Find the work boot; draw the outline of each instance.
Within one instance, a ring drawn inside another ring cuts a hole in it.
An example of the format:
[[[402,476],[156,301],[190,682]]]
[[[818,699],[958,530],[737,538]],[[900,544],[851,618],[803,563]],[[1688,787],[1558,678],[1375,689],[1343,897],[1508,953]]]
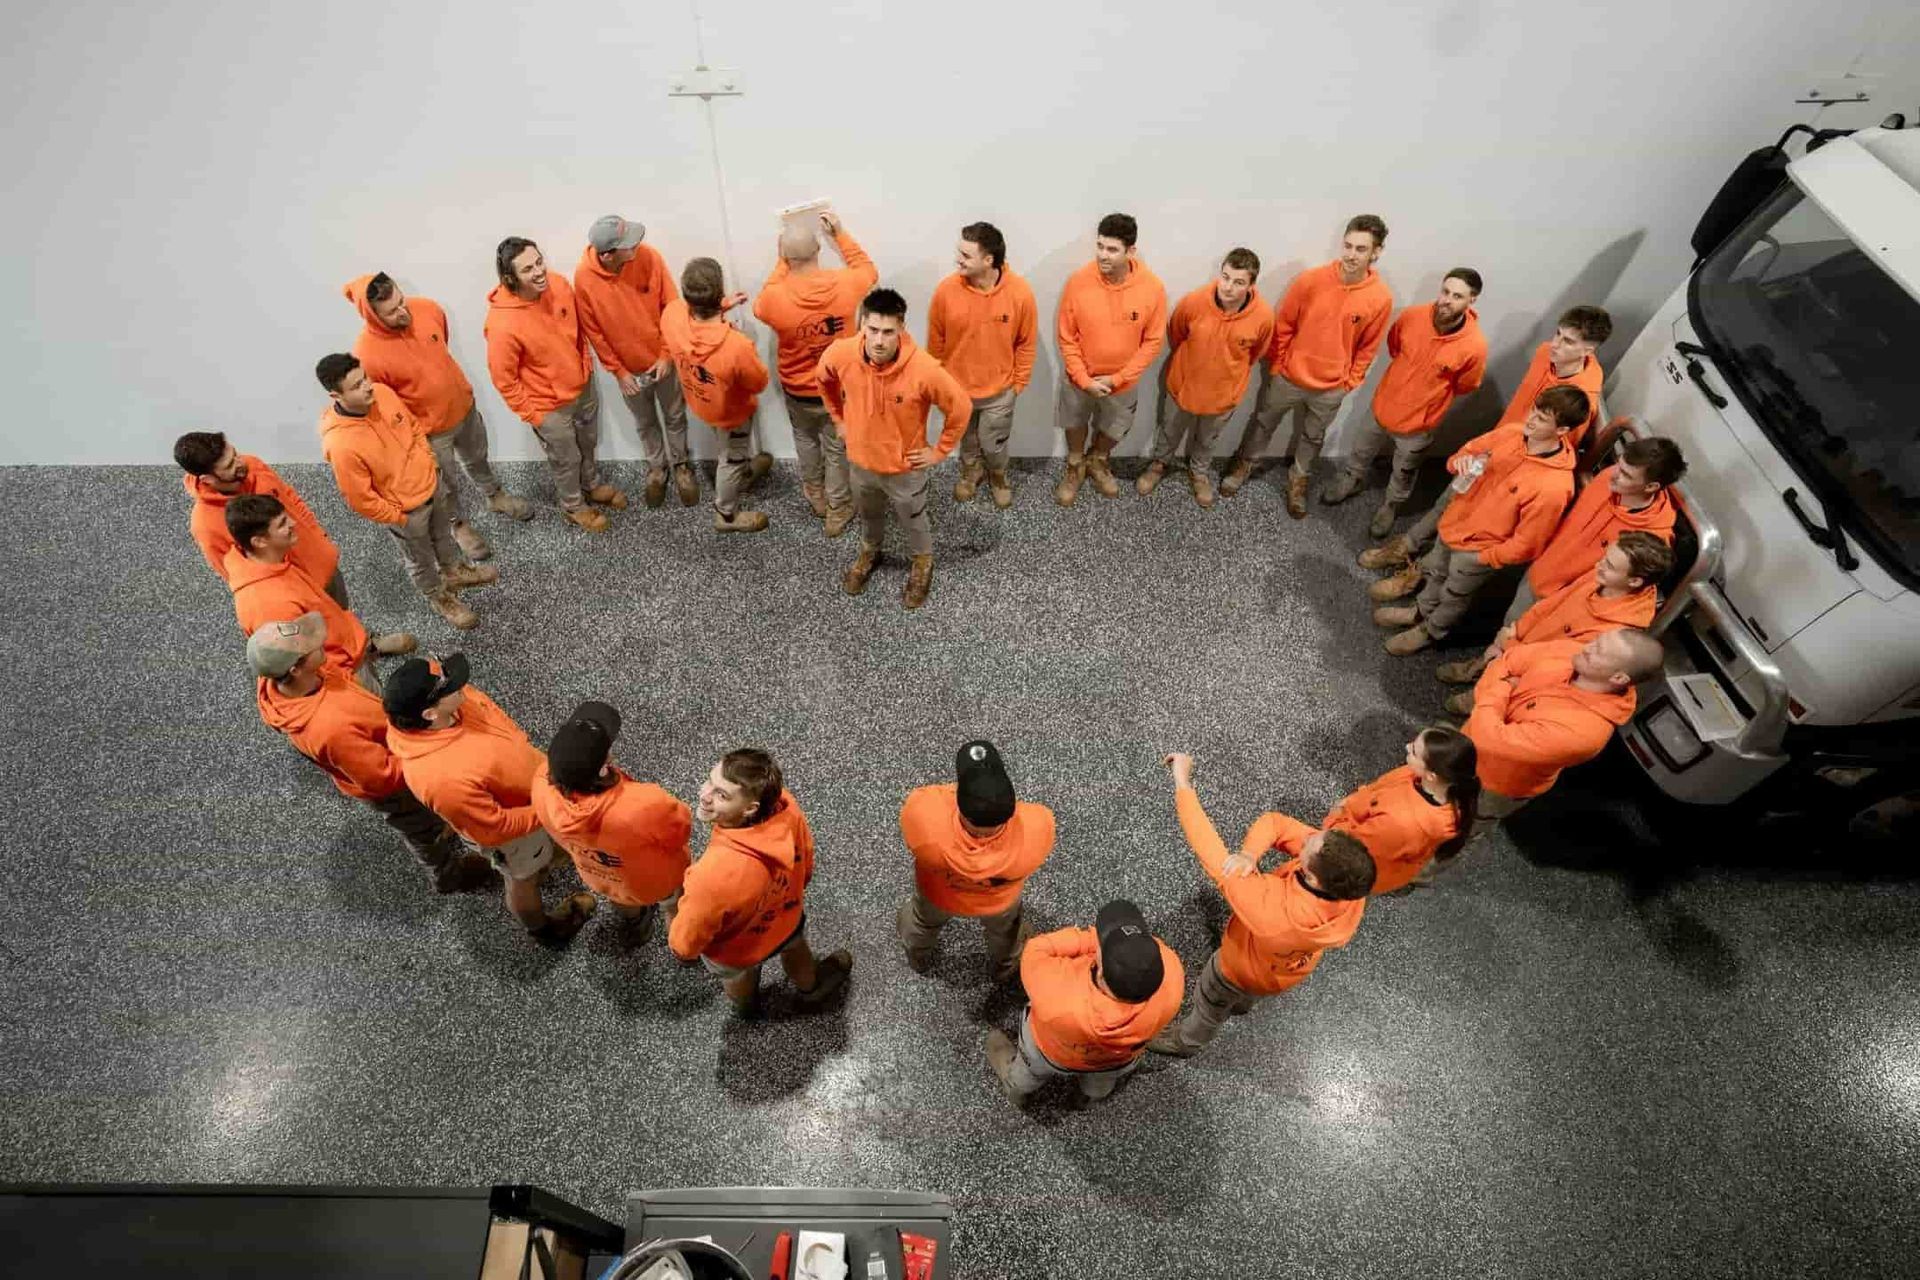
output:
[[[984,475],[984,465],[978,462],[963,462],[952,492],[955,501],[961,503],[970,502],[976,494],[979,481]]]
[[[1368,526],[1368,533],[1370,537],[1377,539],[1385,538],[1390,533],[1397,514],[1397,507],[1390,503],[1385,503],[1375,512]]]
[[[1385,651],[1394,656],[1407,656],[1421,651],[1431,646],[1433,642],[1423,622],[1415,622],[1412,626],[1389,638],[1384,645]],[[1451,699],[1448,707],[1451,711]]]
[[[923,605],[929,593],[933,575],[934,559],[931,553],[911,556],[909,577],[903,592],[903,607],[908,610],[917,609]]]
[[[456,590],[468,587],[489,585],[497,581],[499,574],[498,567],[490,565],[484,566],[469,564],[461,564],[442,571],[442,581],[446,587]]]
[[[416,639],[412,634],[403,632],[375,634],[369,642],[374,652],[382,656],[399,656],[414,652],[417,647]]]
[[[1252,462],[1236,459],[1222,480],[1219,489],[1221,495],[1227,497],[1235,496],[1250,478],[1252,473]]]
[[[1215,498],[1213,485],[1204,470],[1190,466],[1188,472],[1190,488],[1197,504],[1203,509],[1210,509],[1214,506]]]
[[[489,495],[487,501],[490,511],[520,521],[525,521],[533,519],[533,510],[525,500],[503,490]]]
[[[1375,602],[1385,604],[1401,599],[1415,592],[1421,584],[1423,574],[1418,564],[1408,563],[1393,573],[1369,585],[1368,597]]]
[[[658,904],[653,904],[636,913],[630,913],[624,910],[617,913],[617,929],[620,944],[627,949],[637,948],[649,940],[655,931],[660,914]]]
[[[842,585],[846,595],[857,596],[862,593],[880,558],[880,548],[863,540],[855,560],[844,573]]]
[[[994,471],[988,470],[987,479],[992,499],[996,508],[1002,510],[1010,509],[1013,502],[1013,492],[1011,488],[1010,479],[1006,471]]]
[[[1182,1058],[1189,1058],[1198,1054],[1203,1046],[1191,1044],[1182,1039],[1176,1026],[1166,1028],[1147,1043],[1148,1051],[1164,1055]]]
[[[1028,1096],[1017,1091],[1012,1083],[1011,1072],[1013,1064],[1018,1055],[1018,1049],[1010,1037],[1002,1030],[996,1028],[989,1031],[985,1039],[985,1055],[991,1067],[1011,1101],[1017,1106],[1024,1106]]]
[[[488,560],[492,555],[492,550],[486,539],[466,521],[457,521],[452,523],[452,531],[455,541],[468,560],[476,562]]]
[[[677,497],[684,507],[690,507],[697,504],[700,494],[699,481],[694,469],[689,463],[683,462],[675,466],[673,478]]]
[[[1419,620],[1418,608],[1412,604],[1381,606],[1372,612],[1372,621],[1378,626],[1397,630],[1409,627]]]
[[[667,481],[667,470],[663,467],[651,467],[646,477],[643,495],[643,502],[647,508],[658,508],[663,505]]]
[[[850,504],[828,508],[824,524],[824,534],[829,538],[837,538],[846,530],[854,515],[854,507]]]
[[[1304,519],[1307,515],[1308,477],[1289,475],[1286,503],[1289,515],[1296,520]]]
[[[535,940],[549,947],[564,947],[577,935],[591,917],[597,906],[596,896],[589,892],[580,892],[569,896],[562,904],[559,912],[549,914],[544,924],[531,932]]]
[[[1444,709],[1451,714],[1464,717],[1471,715],[1474,707],[1475,698],[1473,689],[1466,689],[1451,695],[1443,702]]]
[[[896,933],[904,950],[908,968],[918,974],[925,974],[931,968],[933,949],[915,950],[908,942],[913,905],[910,901],[901,903],[896,912]]]
[[[1445,684],[1456,685],[1471,685],[1476,684],[1486,665],[1483,656],[1441,664],[1435,671],[1436,679]]]
[[[485,855],[463,851],[456,845],[442,861],[430,867],[433,886],[437,893],[450,894],[485,889],[498,883],[500,877]]]
[[[1381,545],[1362,552],[1356,560],[1360,567],[1376,571],[1395,569],[1413,560],[1413,547],[1405,533],[1393,537]]]
[[[609,483],[601,483],[588,490],[585,495],[590,502],[617,510],[624,510],[628,504],[628,496],[622,491]]]
[[[1104,453],[1095,453],[1088,456],[1086,463],[1087,476],[1101,496],[1108,498],[1117,497],[1119,490],[1118,483],[1111,470],[1109,456]]]
[[[771,454],[763,450],[755,454],[750,461],[750,483],[756,483],[770,473],[774,461]]]
[[[1349,472],[1342,472],[1322,494],[1320,500],[1323,505],[1333,506],[1344,502],[1359,492],[1363,483],[1362,478]]]
[[[714,529],[719,532],[756,532],[765,530],[768,526],[769,519],[765,512],[757,511],[741,511],[730,517],[716,512],[714,522]]]
[[[1135,483],[1136,491],[1143,496],[1151,495],[1166,474],[1167,466],[1164,462],[1155,460],[1140,474]]]
[[[842,948],[819,960],[816,966],[816,979],[812,988],[797,992],[799,1003],[811,1007],[823,1003],[845,984],[849,976],[853,961],[849,951]]]
[[[808,505],[816,518],[824,518],[827,514],[828,508],[823,485],[803,483],[803,494]]]
[[[437,594],[427,597],[430,608],[454,628],[464,630],[473,628],[479,621],[478,615],[460,600],[450,587],[444,587]]]
[[[1064,507],[1071,507],[1074,503],[1081,485],[1086,477],[1088,466],[1086,460],[1069,457],[1063,474],[1054,491],[1055,502]]]
[[[610,522],[605,514],[591,507],[582,507],[577,509],[562,511],[567,520],[586,531],[593,533],[605,532],[609,527]]]

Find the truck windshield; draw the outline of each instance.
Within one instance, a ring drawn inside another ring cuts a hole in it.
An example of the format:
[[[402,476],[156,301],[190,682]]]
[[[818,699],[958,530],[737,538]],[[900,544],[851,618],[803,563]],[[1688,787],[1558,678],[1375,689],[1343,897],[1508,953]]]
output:
[[[1920,305],[1790,182],[1710,255],[1695,274],[1688,298],[1691,323],[1745,408],[1805,481],[1813,499],[1909,588],[1920,589],[1920,322]]]

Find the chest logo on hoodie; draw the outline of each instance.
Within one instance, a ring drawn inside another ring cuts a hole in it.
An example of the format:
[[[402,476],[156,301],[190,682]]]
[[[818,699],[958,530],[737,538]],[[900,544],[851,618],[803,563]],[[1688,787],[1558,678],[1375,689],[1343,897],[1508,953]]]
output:
[[[1137,323],[1141,317],[1139,312],[1136,310],[1128,313],[1128,321]]]
[[[896,405],[904,403],[904,396],[901,394],[895,394],[893,400]]]
[[[1005,324],[1010,323],[1011,318],[1010,314],[1004,313],[996,317],[997,322]]]
[[[695,379],[700,383],[708,385],[713,384],[716,380],[705,365],[694,366]]]

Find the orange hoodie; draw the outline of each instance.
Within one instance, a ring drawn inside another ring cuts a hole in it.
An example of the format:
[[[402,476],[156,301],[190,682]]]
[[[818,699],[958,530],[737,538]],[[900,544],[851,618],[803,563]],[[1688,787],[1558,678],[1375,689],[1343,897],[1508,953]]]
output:
[[[337,601],[290,560],[274,563],[246,557],[236,547],[229,550],[223,563],[223,576],[231,589],[238,622],[247,637],[266,623],[293,620],[310,611],[321,612],[326,624],[326,666],[351,679],[359,666],[368,642],[368,634],[357,616],[341,608]]]
[[[1551,640],[1570,640],[1582,645],[1602,632],[1623,628],[1642,628],[1650,623],[1657,609],[1657,588],[1650,585],[1634,593],[1611,597],[1600,594],[1596,570],[1590,572],[1535,602],[1515,623],[1514,644],[1533,644]]]
[[[947,368],[970,397],[980,400],[997,394],[1011,386],[1018,395],[1030,382],[1036,353],[1037,307],[1029,284],[1003,264],[996,284],[984,291],[974,288],[959,271],[947,276],[936,288],[929,305],[926,351]]]
[[[1272,872],[1230,877],[1225,874],[1226,847],[1191,787],[1176,792],[1177,811],[1188,843],[1233,910],[1219,948],[1221,973],[1229,983],[1252,995],[1276,994],[1302,982],[1317,966],[1325,949],[1345,946],[1356,931],[1364,910],[1364,899],[1337,901],[1322,898],[1299,881],[1300,852],[1313,829],[1285,815],[1269,812],[1256,821],[1243,839],[1241,853],[1256,859],[1269,848],[1279,848],[1293,856]]]
[[[603,367],[613,376],[643,373],[658,361],[662,353],[661,317],[667,305],[679,296],[663,257],[648,244],[637,245],[635,255],[617,272],[607,270],[590,244],[584,251],[572,278],[580,322]]]
[[[1250,291],[1240,311],[1230,315],[1218,304],[1214,285],[1209,283],[1187,293],[1176,306],[1168,326],[1168,340],[1172,349],[1167,368],[1167,388],[1180,408],[1200,417],[1229,412],[1237,405],[1247,385],[1254,362],[1270,340],[1273,320],[1257,288]]]
[[[365,324],[352,349],[371,380],[391,387],[431,437],[453,429],[465,419],[475,405],[471,384],[450,352],[447,318],[437,301],[411,294],[406,300],[411,322],[405,329],[393,330],[380,322],[364,296],[371,274],[352,280],[342,291],[357,309]]]
[[[257,703],[263,723],[285,735],[295,748],[326,772],[343,795],[367,801],[383,800],[405,787],[400,761],[387,749],[389,725],[380,699],[354,680],[323,667],[321,688],[306,697],[289,697],[279,692],[270,678],[257,680]]]
[[[1474,310],[1469,308],[1460,327],[1444,335],[1435,330],[1432,304],[1405,309],[1388,329],[1386,341],[1390,362],[1370,406],[1377,422],[1392,434],[1410,434],[1428,431],[1440,422],[1455,398],[1479,388],[1484,378],[1488,346]]]
[[[1589,571],[1623,530],[1639,530],[1651,533],[1670,545],[1677,515],[1664,485],[1651,503],[1638,511],[1628,509],[1610,489],[1617,466],[1610,466],[1583,487],[1544,550],[1529,568],[1528,579],[1537,596],[1546,596]]]
[[[804,892],[814,869],[814,843],[807,821],[790,792],[783,791],[778,807],[766,819],[746,827],[713,827],[708,847],[685,876],[683,898],[669,934],[669,947],[684,961],[704,956],[719,965],[744,968],[760,963],[790,939],[804,917]]]
[[[730,432],[752,421],[757,405],[757,395],[769,385],[768,373],[752,340],[719,317],[695,321],[685,301],[676,298],[665,310],[660,323],[665,352],[673,359],[686,403],[699,419],[717,431]]]
[[[1361,282],[1349,286],[1342,281],[1338,260],[1298,273],[1278,304],[1268,359],[1269,368],[1297,386],[1311,390],[1354,389],[1364,380],[1392,316],[1393,296],[1382,278],[1370,267]]]
[[[784,390],[799,397],[820,397],[817,368],[826,348],[839,338],[853,334],[859,304],[878,281],[877,267],[856,241],[842,229],[834,239],[846,267],[824,268],[794,276],[784,258],[777,262],[753,304],[753,314],[776,331],[778,375]]]
[[[419,420],[405,407],[397,393],[384,385],[374,384],[374,404],[366,415],[356,418],[340,412],[332,402],[320,415],[319,428],[323,453],[332,468],[340,493],[351,508],[381,525],[404,526],[408,512],[430,501],[439,483],[438,465]]]
[[[1474,709],[1464,728],[1478,751],[1478,775],[1484,788],[1514,799],[1530,798],[1550,790],[1562,770],[1589,760],[1603,751],[1614,729],[1630,720],[1636,707],[1636,692],[1630,688],[1624,693],[1594,693],[1573,686],[1572,658],[1583,645],[1552,641],[1534,645],[1510,645],[1485,671],[1474,689]]]
[[[282,503],[297,529],[297,537],[288,558],[312,580],[325,586],[337,571],[340,552],[299,495],[263,461],[251,455],[239,455],[248,472],[240,492],[265,494],[276,498]],[[184,488],[194,502],[190,515],[190,533],[216,576],[226,581],[225,558],[235,545],[225,523],[225,510],[231,496],[214,490],[207,477],[184,475]]]
[[[545,766],[545,755],[532,745],[524,731],[487,695],[468,684],[456,723],[450,728],[421,730],[389,728],[388,748],[400,759],[406,782],[416,797],[474,845],[490,849],[527,835],[541,826],[530,799],[533,776]]]
[[[1109,284],[1092,261],[1070,276],[1061,293],[1056,323],[1056,336],[1065,373],[1074,386],[1085,389],[1096,375],[1112,377],[1114,390],[1121,393],[1136,385],[1163,347],[1168,312],[1164,284],[1137,258],[1133,258],[1129,275],[1120,284]]]
[[[1592,355],[1586,356],[1582,368],[1571,377],[1563,379],[1553,372],[1550,357],[1551,343],[1542,343],[1536,350],[1525,373],[1503,414],[1502,421],[1523,420],[1531,411],[1540,393],[1552,387],[1566,385],[1578,387],[1589,395],[1590,411],[1587,422],[1569,436],[1576,448],[1597,420],[1604,375],[1599,361]]]
[[[1030,1003],[1028,1017],[1034,1042],[1049,1063],[1068,1071],[1104,1071],[1124,1066],[1142,1055],[1145,1045],[1172,1021],[1180,1006],[1184,989],[1184,969],[1177,955],[1156,937],[1164,969],[1162,985],[1144,1001],[1129,1004],[1106,993],[1093,983],[1101,952],[1095,928],[1065,928],[1029,939],[1021,955],[1020,972]]]
[[[690,863],[691,814],[688,806],[655,784],[638,782],[616,768],[617,781],[606,791],[576,794],[553,784],[544,759],[534,775],[530,799],[541,824],[568,852],[584,884],[617,904],[638,907],[660,902],[679,890]]]
[[[521,419],[538,427],[548,413],[578,398],[591,376],[589,345],[578,319],[571,286],[559,273],[550,271],[548,289],[535,301],[526,301],[502,284],[488,293],[489,310],[483,331],[487,342],[489,371],[494,385],[508,405]]]
[[[1563,441],[1558,451],[1545,456],[1528,454],[1522,427],[1518,422],[1504,425],[1471,440],[1453,455],[1454,460],[1481,453],[1488,457],[1483,472],[1466,493],[1457,495],[1446,508],[1437,528],[1442,541],[1455,550],[1477,552],[1482,563],[1492,567],[1527,563],[1542,553],[1573,495],[1575,451],[1570,441]]]
[[[832,342],[815,369],[821,396],[834,421],[843,428],[849,462],[875,474],[900,474],[912,470],[905,457],[909,449],[925,446],[928,411],[937,404],[944,416],[942,433],[933,447],[936,462],[950,454],[960,441],[971,416],[972,402],[955,378],[932,357],[915,346],[910,335],[902,331],[897,359],[882,369],[868,363],[859,334]]]
[[[1054,844],[1056,827],[1053,812],[1037,803],[1018,802],[1010,822],[988,837],[974,836],[961,825],[955,783],[920,787],[909,794],[899,818],[903,838],[914,859],[918,891],[933,905],[952,914],[971,917],[994,916],[1011,908],[1020,898],[1025,880],[1048,858]]]
[[[1409,884],[1444,843],[1458,835],[1458,817],[1452,803],[1434,803],[1420,789],[1411,769],[1402,765],[1352,793],[1330,810],[1322,826],[1351,834],[1366,846],[1376,862],[1376,879],[1372,893],[1378,896]]]

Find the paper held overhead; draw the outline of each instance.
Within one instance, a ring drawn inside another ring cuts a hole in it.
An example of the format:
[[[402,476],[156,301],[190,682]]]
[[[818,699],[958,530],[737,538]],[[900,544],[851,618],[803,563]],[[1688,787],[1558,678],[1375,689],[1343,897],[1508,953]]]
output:
[[[832,199],[823,197],[783,207],[776,212],[783,230],[796,226],[816,227],[819,215],[832,213]]]

